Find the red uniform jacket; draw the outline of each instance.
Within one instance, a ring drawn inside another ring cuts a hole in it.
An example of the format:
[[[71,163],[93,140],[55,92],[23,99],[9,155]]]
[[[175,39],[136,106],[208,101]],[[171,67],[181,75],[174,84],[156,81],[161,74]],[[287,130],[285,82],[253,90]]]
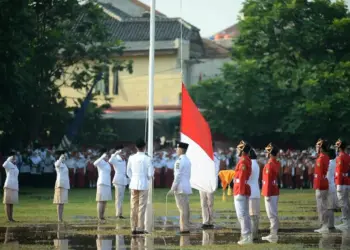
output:
[[[323,153],[322,152],[316,160],[316,164],[314,170],[314,179],[313,186],[315,190],[319,189],[320,190],[328,190],[328,181],[326,177],[329,165],[329,156]]]
[[[251,192],[250,187],[247,183],[248,180],[251,174],[252,169],[251,166],[251,160],[248,156],[244,155],[242,156],[241,156],[237,164],[235,169],[234,186],[234,195],[241,195],[250,196]]]
[[[337,158],[336,159],[335,181],[335,184],[338,185],[350,185],[349,180],[348,174],[349,168],[349,164],[350,164],[349,160],[349,156],[343,152],[340,152]]]
[[[262,188],[262,195],[267,197],[270,196],[278,196],[279,194],[278,181],[278,177],[280,170],[281,166],[280,162],[276,159],[272,157],[264,167],[263,171]]]

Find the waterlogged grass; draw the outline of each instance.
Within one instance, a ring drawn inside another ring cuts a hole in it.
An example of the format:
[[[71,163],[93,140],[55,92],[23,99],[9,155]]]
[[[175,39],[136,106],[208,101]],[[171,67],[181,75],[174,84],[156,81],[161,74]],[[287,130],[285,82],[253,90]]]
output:
[[[53,194],[53,189],[31,189],[21,189],[19,195],[20,203],[15,206],[15,218],[21,224],[33,223],[37,224],[55,222],[56,220],[56,206],[52,204]],[[314,190],[281,190],[279,205],[279,214],[281,217],[316,216],[316,208]],[[64,218],[66,222],[78,222],[84,220],[95,220],[96,214],[95,189],[72,189],[69,193],[69,203],[65,205]],[[233,201],[232,197],[227,197],[227,201],[222,201],[222,190],[218,190],[215,194],[215,200],[214,207],[220,217],[223,215],[235,216]],[[166,197],[167,189],[155,189],[153,196],[153,205],[155,216],[165,216],[166,212]],[[200,216],[200,200],[198,192],[194,190],[194,192],[190,197],[190,206],[192,215]],[[175,203],[175,198],[171,195],[168,199],[168,216],[178,216],[178,212]],[[128,217],[130,212],[130,196],[129,191],[126,191],[125,198],[123,206],[124,216]],[[115,213],[114,206],[114,201],[108,202],[106,213],[107,217],[113,217]],[[261,199],[261,210],[262,216],[265,216],[265,208],[263,199]],[[6,223],[4,216],[0,219],[0,223]],[[0,208],[0,214],[4,214],[3,208]]]
[[[115,245],[115,235],[122,235],[126,237],[125,243],[127,250],[132,244],[130,236],[129,219],[119,220],[115,219],[114,201],[109,202],[106,211],[107,221],[103,224],[98,224],[96,217],[95,189],[72,189],[69,193],[69,202],[65,207],[64,218],[66,222],[59,227],[69,239],[81,237],[81,243],[88,239],[93,243],[88,249],[96,249],[96,235],[113,238],[113,249],[117,249]],[[317,249],[308,246],[317,246],[319,240],[318,235],[313,233],[313,229],[318,226],[317,220],[315,195],[313,190],[281,190],[279,205],[279,214],[281,221],[281,244],[270,244],[262,243],[250,245],[242,248],[251,249]],[[20,189],[20,204],[16,205],[14,217],[20,222],[14,223],[7,223],[2,206],[0,210],[0,226],[12,228],[14,235],[21,234],[22,227],[43,227],[47,225],[49,229],[41,229],[51,243],[35,240],[37,236],[29,234],[30,243],[22,242],[18,245],[15,241],[8,244],[0,245],[0,249],[26,249],[30,250],[53,249],[52,239],[56,238],[56,206],[52,204],[53,194],[53,189]],[[200,200],[198,191],[193,190],[194,192],[190,197],[191,219],[193,230],[190,237],[191,245],[182,247],[181,249],[235,249],[239,246],[235,244],[240,234],[234,209],[233,198],[227,196],[226,201],[222,201],[222,190],[216,191],[214,207],[216,212],[215,223],[218,227],[212,232],[216,235],[212,246],[202,246],[202,231],[200,230],[201,218]],[[153,206],[156,219],[155,230],[151,236],[155,242],[151,249],[179,249],[181,240],[177,234],[178,228],[177,210],[174,197],[168,197],[168,203],[166,207],[166,194],[169,189],[155,189],[153,197]],[[260,225],[261,235],[268,234],[269,223],[266,217],[264,202],[262,197],[261,202],[261,216]],[[130,192],[126,191],[123,207],[123,215],[128,218],[130,211]],[[164,227],[164,220],[167,209],[167,223]],[[162,245],[163,239],[172,243]],[[4,240],[4,234],[0,233],[0,241]],[[312,237],[312,243],[302,244],[308,241]],[[75,249],[73,244],[69,249]]]

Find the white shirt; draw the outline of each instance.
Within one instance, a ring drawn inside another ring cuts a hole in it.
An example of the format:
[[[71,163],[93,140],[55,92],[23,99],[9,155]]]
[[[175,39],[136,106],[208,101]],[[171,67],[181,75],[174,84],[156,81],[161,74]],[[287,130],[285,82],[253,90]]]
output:
[[[63,159],[61,156],[58,160],[54,163],[57,176],[56,174],[56,179],[55,188],[59,188],[70,189],[69,172],[68,167],[63,163]]]
[[[260,198],[260,194],[259,183],[260,168],[257,162],[257,160],[253,159],[251,160],[252,166],[252,171],[250,176],[247,182],[251,189],[251,193],[250,198]]]
[[[336,160],[337,159],[331,159],[329,163],[329,167],[326,175],[328,180],[329,186],[329,192],[336,192],[335,177]]]
[[[53,173],[54,171],[54,165],[55,159],[51,154],[49,157],[45,157],[42,161],[41,164],[43,164],[43,172],[46,173]]]
[[[174,180],[171,189],[177,193],[190,194],[192,194],[192,190],[190,182],[191,174],[191,163],[187,156],[183,153],[176,161],[174,165]]]
[[[113,166],[115,173],[112,183],[115,185],[121,185],[125,186],[128,184],[128,180],[126,174],[126,163],[118,153],[114,153],[110,158],[109,161]]]
[[[7,188],[19,191],[18,177],[19,171],[16,165],[15,165],[10,161],[14,158],[12,157],[10,157],[4,162],[3,167],[5,168],[6,174],[6,178],[4,186],[4,188]]]
[[[103,154],[100,158],[95,161],[94,164],[97,168],[98,172],[98,176],[97,185],[102,185],[111,186],[111,167],[109,163],[104,160],[104,159],[106,156],[106,154]]]
[[[135,154],[130,156],[128,161],[127,168],[127,176],[129,177],[130,181],[129,188],[133,190],[148,190],[149,186],[149,185],[148,181],[153,177],[154,173],[154,169],[151,160],[151,158],[144,153],[142,152],[138,152]]]

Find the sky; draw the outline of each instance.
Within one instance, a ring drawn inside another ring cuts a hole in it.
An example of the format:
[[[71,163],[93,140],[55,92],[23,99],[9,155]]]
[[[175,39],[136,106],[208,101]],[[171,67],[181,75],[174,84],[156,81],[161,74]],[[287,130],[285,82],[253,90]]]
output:
[[[236,23],[239,12],[241,10],[243,1],[245,0],[182,0],[182,12],[181,9],[181,0],[156,0],[156,9],[169,17],[182,17],[186,21],[200,29],[202,37],[208,37]],[[150,0],[139,0],[146,4],[150,6]],[[350,0],[346,0],[347,3],[350,4]]]
[[[200,29],[202,37],[208,37],[236,23],[239,12],[240,11],[244,0],[214,0],[216,1],[208,0],[182,0],[182,12],[181,9],[181,0],[156,0],[156,9],[169,17],[182,17],[186,21]],[[150,6],[150,0],[140,0],[140,1]]]

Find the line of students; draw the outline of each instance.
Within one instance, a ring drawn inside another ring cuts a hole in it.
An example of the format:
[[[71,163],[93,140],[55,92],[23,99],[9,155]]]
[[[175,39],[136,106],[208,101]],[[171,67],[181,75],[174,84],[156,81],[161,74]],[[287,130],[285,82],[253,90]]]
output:
[[[316,145],[316,149],[318,156],[315,165],[315,170],[313,186],[316,191],[316,200],[321,228],[314,231],[320,233],[328,233],[330,229],[335,229],[346,231],[350,229],[349,192],[350,180],[348,174],[350,167],[350,156],[345,153],[346,145],[345,141],[340,139],[336,142],[335,147],[338,153],[337,159],[335,150],[330,149],[328,142],[323,139],[319,139]],[[238,244],[243,245],[252,243],[257,237],[259,221],[260,205],[260,199],[258,182],[259,176],[259,170],[256,160],[256,154],[254,150],[247,142],[241,141],[237,147],[237,152],[240,158],[236,167],[234,181],[234,202],[237,215],[241,228],[241,239]],[[270,221],[270,235],[261,238],[270,242],[277,242],[279,225],[278,212],[279,187],[277,181],[281,165],[277,158],[279,151],[276,145],[270,143],[265,149],[266,157],[269,159],[262,172],[262,194],[265,198],[265,206],[268,217]],[[335,211],[337,198],[342,212],[341,224],[334,227],[334,212]]]

